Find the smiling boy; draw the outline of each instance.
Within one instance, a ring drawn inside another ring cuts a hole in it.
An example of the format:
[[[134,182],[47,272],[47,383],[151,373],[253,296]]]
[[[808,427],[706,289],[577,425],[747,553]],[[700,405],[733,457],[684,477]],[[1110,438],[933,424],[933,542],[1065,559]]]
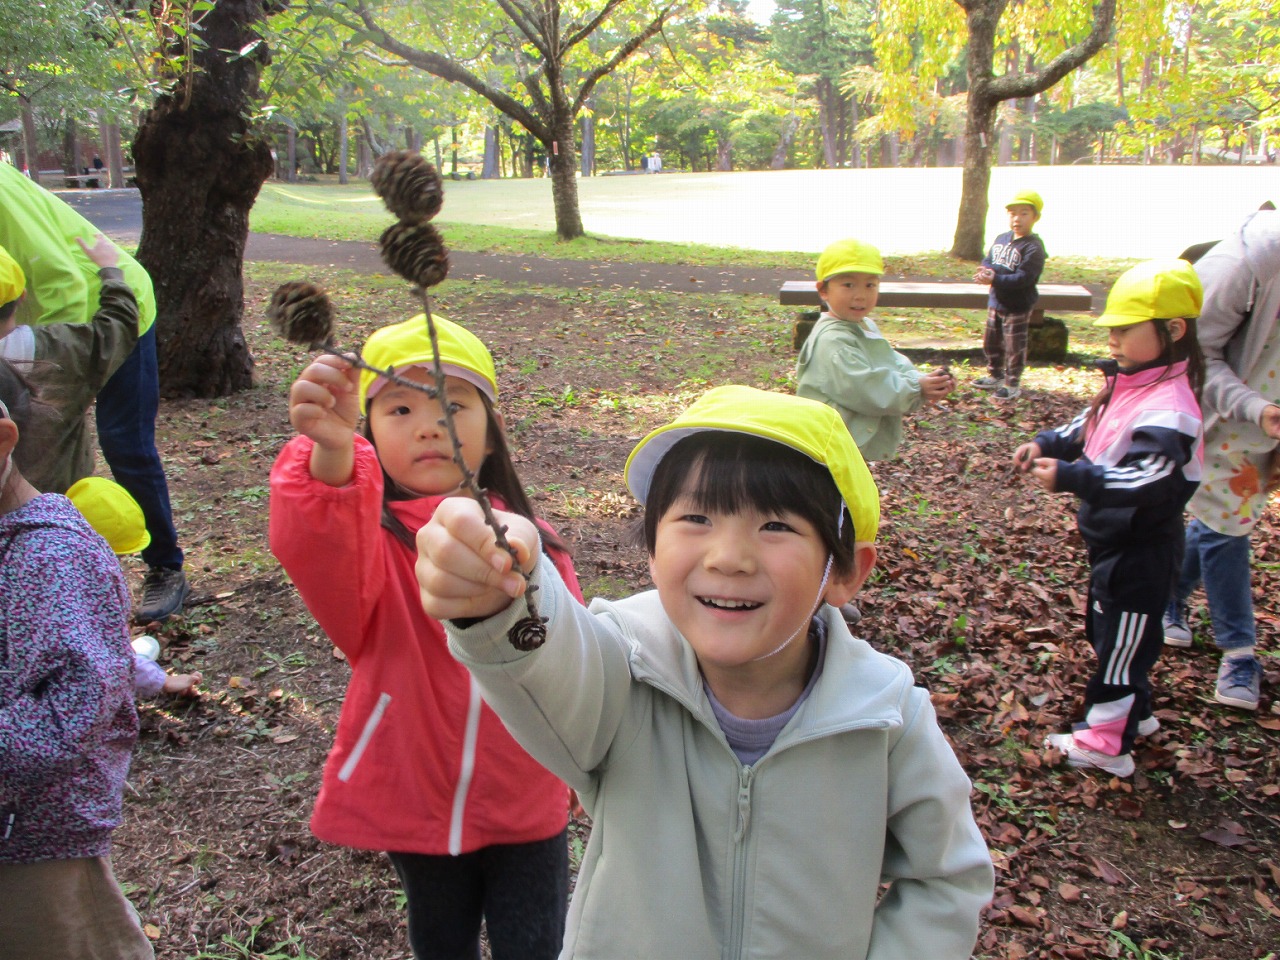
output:
[[[874,565],[880,500],[872,477],[836,413],[820,402],[738,386],[711,389],[680,416],[644,437],[626,463],[626,484],[644,507],[644,536],[655,590],[585,608],[573,602],[551,565],[537,559],[537,532],[519,516],[499,515],[547,620],[547,642],[536,650],[518,651],[506,638],[526,607],[510,600],[526,587],[473,500],[449,498],[419,535],[418,578],[426,611],[448,622],[450,650],[472,672],[487,701],[528,751],[577,790],[594,821],[570,907],[562,960],[650,957],[707,960],[794,957],[809,960],[964,960],[975,943],[979,911],[991,896],[994,872],[970,810],[968,781],[939,728],[927,692],[914,686],[907,666],[852,636],[834,607],[851,599]]]
[[[864,458],[869,461],[892,459],[902,439],[902,417],[944,397],[955,388],[955,379],[943,369],[922,375],[908,358],[893,349],[870,315],[877,305],[880,279],[884,271],[882,256],[874,246],[855,239],[846,239],[829,245],[820,256],[816,265],[817,291],[827,306],[801,349],[797,364],[797,395],[822,402],[833,408],[840,416]]]

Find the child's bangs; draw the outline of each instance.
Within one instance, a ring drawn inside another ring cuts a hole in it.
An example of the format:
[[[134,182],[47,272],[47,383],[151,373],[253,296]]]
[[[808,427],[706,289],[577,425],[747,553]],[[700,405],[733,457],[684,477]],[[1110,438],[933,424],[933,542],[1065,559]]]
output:
[[[757,436],[724,431],[697,433],[677,442],[656,467],[645,508],[644,529],[646,548],[654,553],[658,521],[680,497],[689,497],[695,509],[712,513],[736,514],[745,512],[776,513],[789,512],[803,517],[818,531],[840,570],[851,562],[854,533],[839,491],[828,469],[797,450]]]

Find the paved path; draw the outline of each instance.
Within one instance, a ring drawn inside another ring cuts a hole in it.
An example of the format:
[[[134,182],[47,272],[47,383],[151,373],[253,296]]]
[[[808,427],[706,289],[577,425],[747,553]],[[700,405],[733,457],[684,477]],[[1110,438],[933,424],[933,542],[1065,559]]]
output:
[[[804,280],[810,277],[794,270],[766,270],[645,263],[584,261],[456,251],[451,253],[450,278],[536,284],[577,288],[637,289],[680,292],[776,295],[785,280]],[[337,267],[365,273],[388,273],[374,244],[360,241],[341,241],[250,233],[246,248],[247,260]],[[141,232],[141,202],[137,189],[64,191],[58,194],[111,238],[136,244]],[[1106,290],[1094,289],[1094,311],[1101,310]]]
[[[663,264],[583,261],[455,251],[451,253],[451,279],[490,279],[502,282],[542,284],[575,288],[590,287],[775,295],[785,279],[801,279],[795,271],[757,271]],[[246,248],[247,260],[331,266],[367,273],[388,273],[374,244],[358,241],[338,241],[251,233]],[[141,232],[141,202],[137,189],[61,191],[59,196],[115,240],[137,243]]]

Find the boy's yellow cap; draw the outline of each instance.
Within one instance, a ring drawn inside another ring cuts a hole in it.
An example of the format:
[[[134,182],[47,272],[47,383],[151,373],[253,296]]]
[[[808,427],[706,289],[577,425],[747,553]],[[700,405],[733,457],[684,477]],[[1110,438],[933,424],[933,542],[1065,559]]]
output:
[[[877,488],[861,454],[840,417],[832,408],[813,400],[736,385],[710,389],[668,425],[652,430],[631,452],[623,472],[631,493],[644,504],[658,464],[678,441],[701,431],[737,432],[762,437],[797,450],[828,469],[849,510],[858,542],[873,542],[878,529],[880,502]]]
[[[143,512],[136,500],[120,485],[109,479],[97,476],[87,476],[78,481],[65,493],[92,527],[108,544],[118,556],[139,552],[149,544],[151,539],[146,529]]]
[[[877,248],[860,240],[849,238],[830,244],[818,258],[815,273],[818,281],[823,282],[831,277],[845,273],[865,273],[879,275],[884,273],[883,259]]]
[[[4,248],[0,246],[0,307],[19,299],[25,291],[25,274],[20,266]]]
[[[1019,190],[1013,196],[1005,205],[1006,209],[1014,205],[1018,205],[1023,204],[1032,206],[1038,217],[1042,212],[1044,203],[1042,198],[1037,192],[1029,190]]]
[[[1127,326],[1154,319],[1193,318],[1199,315],[1203,300],[1202,283],[1189,261],[1178,259],[1157,259],[1138,264],[1120,276],[1109,293],[1104,312],[1093,325],[1107,327]]]
[[[445,375],[459,377],[471,383],[492,401],[496,400],[497,390],[495,365],[490,352],[481,340],[469,331],[439,314],[433,313],[442,367]],[[365,343],[361,356],[369,364],[398,373],[415,366],[430,368],[434,357],[424,315],[420,314],[408,320],[379,329]],[[368,401],[389,381],[367,369],[360,373],[359,398],[361,413],[367,412]]]

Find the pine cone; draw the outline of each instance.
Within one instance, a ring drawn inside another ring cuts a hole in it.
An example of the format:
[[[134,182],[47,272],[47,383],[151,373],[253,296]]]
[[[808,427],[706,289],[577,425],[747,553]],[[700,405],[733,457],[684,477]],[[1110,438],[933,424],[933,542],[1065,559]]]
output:
[[[382,259],[395,272],[407,280],[425,289],[440,283],[446,278],[449,268],[448,252],[438,231],[428,223],[411,223],[402,222],[391,225],[381,236],[379,243]]]
[[[443,184],[436,168],[415,151],[393,151],[378,159],[370,178],[372,186],[384,202],[390,212],[400,220],[407,223],[420,223],[430,220],[438,214],[443,204]]]
[[[266,312],[267,318],[280,335],[290,342],[318,348],[331,338],[336,312],[324,288],[304,280],[284,283],[275,291]]]

